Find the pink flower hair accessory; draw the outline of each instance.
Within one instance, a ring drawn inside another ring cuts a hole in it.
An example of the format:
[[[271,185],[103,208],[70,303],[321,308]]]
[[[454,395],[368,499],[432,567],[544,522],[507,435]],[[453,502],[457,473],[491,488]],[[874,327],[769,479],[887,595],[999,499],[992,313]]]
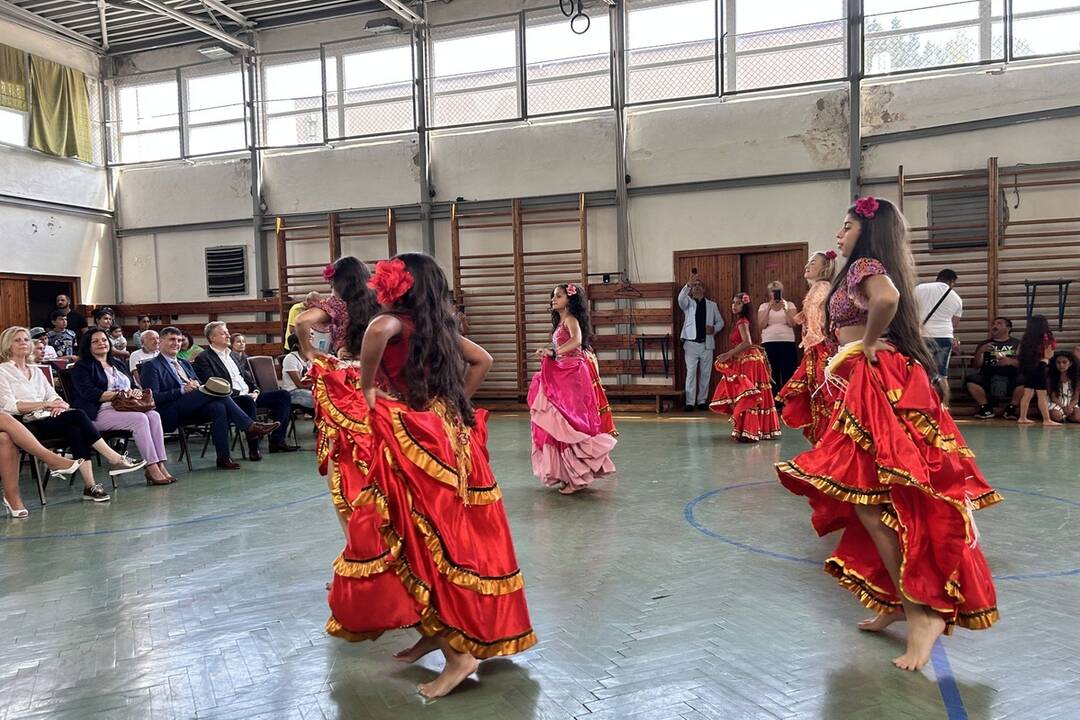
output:
[[[403,261],[398,259],[377,262],[375,272],[369,280],[367,286],[376,293],[376,299],[380,304],[388,307],[394,305],[413,287],[414,279]]]
[[[824,253],[824,256],[829,260],[835,260],[838,254],[833,250],[829,250]]]
[[[870,219],[874,218],[879,208],[879,203],[877,199],[871,196],[865,196],[857,199],[855,203],[855,213],[866,219]]]
[[[750,302],[750,298],[749,294],[745,293],[743,293],[739,296],[740,302],[741,302],[745,304]]]
[[[568,296],[573,296],[577,294],[578,290],[577,286],[573,283],[568,283],[566,289],[566,293]]]
[[[329,263],[322,269],[322,276],[325,281],[330,282],[335,275],[336,271],[333,263]]]

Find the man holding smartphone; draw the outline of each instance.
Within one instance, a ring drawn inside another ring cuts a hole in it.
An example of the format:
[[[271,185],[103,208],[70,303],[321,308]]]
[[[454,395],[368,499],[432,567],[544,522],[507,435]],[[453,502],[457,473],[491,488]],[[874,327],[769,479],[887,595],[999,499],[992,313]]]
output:
[[[708,410],[710,382],[715,350],[715,336],[723,329],[724,323],[717,304],[705,297],[705,286],[699,276],[697,268],[692,268],[691,277],[679,293],[678,302],[684,314],[684,322],[680,338],[682,343],[686,368],[685,391],[685,410],[689,412],[695,409]]]

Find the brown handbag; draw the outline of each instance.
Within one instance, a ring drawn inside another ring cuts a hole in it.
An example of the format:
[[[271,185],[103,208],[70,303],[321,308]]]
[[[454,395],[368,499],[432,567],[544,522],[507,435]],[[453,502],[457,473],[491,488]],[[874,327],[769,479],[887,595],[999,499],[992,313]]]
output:
[[[129,391],[120,391],[111,401],[111,405],[113,409],[119,412],[147,412],[155,409],[156,407],[152,391],[144,388],[141,392],[141,397],[136,397]]]

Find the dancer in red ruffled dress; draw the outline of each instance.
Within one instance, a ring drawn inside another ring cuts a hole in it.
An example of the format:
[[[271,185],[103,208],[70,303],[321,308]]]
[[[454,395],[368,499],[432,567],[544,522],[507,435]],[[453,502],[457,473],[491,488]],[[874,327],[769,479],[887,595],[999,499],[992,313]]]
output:
[[[803,357],[795,373],[777,395],[777,400],[784,405],[780,416],[788,426],[802,431],[811,444],[815,444],[824,432],[830,420],[832,406],[836,396],[829,385],[824,383],[824,370],[832,345],[826,338],[824,327],[825,303],[831,289],[831,281],[835,274],[836,251],[826,251],[811,254],[803,274],[810,286],[803,302],[803,310],[795,315],[795,319],[802,327],[802,341]]]
[[[616,444],[613,422],[608,428],[602,423],[600,402],[607,405],[596,367],[583,350],[588,344],[591,333],[588,304],[580,287],[571,283],[556,286],[551,294],[552,322],[554,331],[552,347],[539,349],[536,354],[541,360],[541,369],[532,379],[528,395],[531,422],[533,471],[548,487],[558,487],[561,494],[571,494],[587,486],[596,479],[616,471],[609,455]],[[610,422],[610,408],[606,414]]]
[[[755,442],[780,436],[779,420],[772,391],[771,369],[763,349],[753,343],[750,326],[750,299],[747,293],[739,293],[732,299],[731,310],[736,323],[730,337],[731,349],[716,358],[714,366],[720,376],[710,406],[711,411],[732,415],[732,438],[740,442]]]
[[[972,629],[989,628],[998,618],[991,572],[979,546],[972,511],[1000,502],[1000,496],[987,484],[952,419],[932,387],[926,369],[935,367],[920,334],[920,317],[914,293],[914,266],[901,213],[887,200],[860,198],[848,213],[838,237],[841,252],[849,261],[834,283],[828,303],[828,318],[842,346],[827,367],[828,379],[841,392],[830,425],[813,449],[776,466],[781,484],[810,501],[813,526],[820,536],[841,529],[840,542],[824,567],[879,616],[859,624],[862,630],[879,631],[900,618],[908,622],[907,650],[893,661],[898,668],[916,670],[926,665],[936,639],[955,625]]]
[[[359,394],[354,386],[329,386],[340,428],[349,435],[351,458],[339,457],[338,466],[344,478],[354,478],[359,489],[350,496],[346,548],[335,563],[335,577],[328,597],[332,615],[325,627],[330,634],[349,640],[374,639],[387,630],[413,627],[423,636],[415,645],[394,657],[409,663],[439,648],[447,664],[436,680],[419,686],[420,693],[429,698],[447,694],[476,669],[481,659],[521,652],[536,643],[500,490],[488,465],[486,411],[474,409],[469,399],[485,376],[493,360],[483,349],[459,335],[447,302],[447,279],[431,257],[411,252],[379,264],[369,284],[387,311],[371,320],[363,337],[360,358]]]

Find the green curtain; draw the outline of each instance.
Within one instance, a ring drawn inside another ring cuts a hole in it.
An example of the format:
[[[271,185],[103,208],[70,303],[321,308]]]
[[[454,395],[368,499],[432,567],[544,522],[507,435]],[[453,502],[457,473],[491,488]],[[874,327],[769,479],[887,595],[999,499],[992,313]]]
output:
[[[26,112],[29,108],[27,100],[26,65],[26,53],[20,50],[0,44],[0,107]]]
[[[31,84],[30,147],[46,153],[62,157],[74,157],[87,162],[92,162],[91,129],[88,88],[85,74],[80,71],[30,55]]]

